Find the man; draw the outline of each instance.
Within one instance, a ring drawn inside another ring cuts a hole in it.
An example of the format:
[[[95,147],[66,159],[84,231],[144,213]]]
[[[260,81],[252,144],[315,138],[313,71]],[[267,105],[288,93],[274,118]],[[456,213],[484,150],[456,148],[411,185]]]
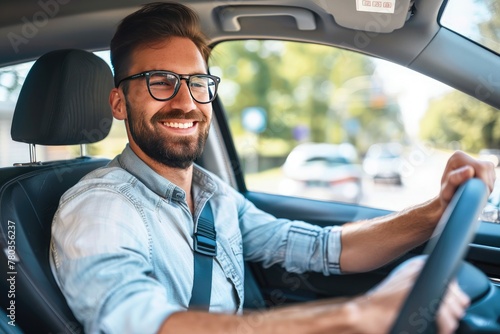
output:
[[[422,205],[383,218],[331,228],[321,228],[301,222],[278,219],[257,209],[240,194],[210,173],[192,163],[202,153],[212,117],[211,101],[215,98],[215,89],[218,79],[207,75],[208,49],[194,12],[179,4],[152,3],[122,20],[111,43],[111,53],[116,86],[109,95],[114,118],[125,121],[129,144],[109,165],[88,175],[62,197],[53,225],[52,268],[70,307],[89,333],[193,333],[204,332],[227,333],[337,333],[342,332],[383,333],[388,331],[421,265],[414,262],[389,278],[368,294],[341,302],[331,300],[242,315],[244,259],[262,262],[265,267],[277,262],[294,273],[312,270],[325,273],[360,272],[377,268],[428,239],[458,185],[473,176],[480,177],[492,188],[494,173],[491,164],[477,161],[460,152],[453,155],[444,171],[440,196]],[[210,313],[188,310],[193,282],[193,230],[202,209],[208,200],[212,206],[217,234],[217,254],[214,261]],[[468,304],[468,299],[455,283],[450,286],[438,314],[438,325],[442,333],[452,333]]]

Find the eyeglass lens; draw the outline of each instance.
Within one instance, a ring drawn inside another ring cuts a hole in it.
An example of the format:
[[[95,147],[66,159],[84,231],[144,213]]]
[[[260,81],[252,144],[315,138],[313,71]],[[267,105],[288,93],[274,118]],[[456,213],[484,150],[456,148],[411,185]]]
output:
[[[154,98],[164,100],[171,98],[176,92],[180,83],[180,81],[178,77],[170,73],[154,73],[150,75],[149,82],[149,89]],[[210,77],[202,75],[193,75],[187,80],[189,89],[193,98],[200,103],[205,103],[210,101],[215,94],[216,84],[214,80]]]

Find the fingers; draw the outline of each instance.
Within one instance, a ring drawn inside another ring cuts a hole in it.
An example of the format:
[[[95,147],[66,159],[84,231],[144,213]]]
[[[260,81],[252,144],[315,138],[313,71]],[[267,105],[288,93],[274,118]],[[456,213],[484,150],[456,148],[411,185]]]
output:
[[[490,193],[493,189],[496,177],[495,168],[493,163],[489,161],[482,161],[476,160],[472,166],[473,166],[475,173],[474,172],[474,177],[478,178],[484,181],[485,183],[488,187],[490,191]]]
[[[441,198],[444,203],[449,203],[459,185],[463,183],[474,176],[474,170],[471,166],[467,165],[454,170],[450,172],[446,175],[447,177],[442,185],[441,194]]]
[[[413,260],[406,263],[401,267],[395,270],[382,282],[366,294],[355,299],[354,303],[360,315],[358,317],[364,321],[356,321],[357,328],[353,332],[360,333],[388,333],[395,320],[403,302],[413,286],[415,280],[424,262],[421,260]]]
[[[458,327],[460,319],[464,316],[466,310],[469,305],[470,301],[469,297],[460,289],[455,280],[449,286],[441,305],[437,315],[437,323],[440,334],[454,333]]]
[[[457,151],[450,158],[443,174],[441,193],[441,200],[445,205],[450,201],[459,185],[463,183],[470,178],[475,177],[483,180],[491,192],[494,186],[496,176],[494,166],[491,162],[477,160],[462,152]]]
[[[363,314],[363,319],[373,319],[372,323],[376,323],[379,325],[377,333],[382,332],[386,332],[390,326],[395,320],[403,302],[407,296],[413,285],[417,275],[420,271],[424,263],[423,258],[416,258],[395,269],[388,278],[362,298],[357,300],[359,309]],[[443,299],[436,315],[437,326],[440,334],[453,334],[458,327],[460,319],[465,315],[465,312],[470,302],[469,298],[459,287],[455,280],[449,286],[443,297]],[[368,320],[359,325],[364,327],[369,323]],[[381,325],[381,316],[384,320],[385,325]]]

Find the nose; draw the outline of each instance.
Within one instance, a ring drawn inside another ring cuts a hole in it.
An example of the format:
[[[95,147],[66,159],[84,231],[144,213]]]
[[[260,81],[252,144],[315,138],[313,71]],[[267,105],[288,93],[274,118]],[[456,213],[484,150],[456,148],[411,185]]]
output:
[[[185,80],[181,80],[180,86],[178,91],[176,95],[170,100],[172,109],[179,109],[188,112],[197,108],[195,102],[190,93],[187,82]]]

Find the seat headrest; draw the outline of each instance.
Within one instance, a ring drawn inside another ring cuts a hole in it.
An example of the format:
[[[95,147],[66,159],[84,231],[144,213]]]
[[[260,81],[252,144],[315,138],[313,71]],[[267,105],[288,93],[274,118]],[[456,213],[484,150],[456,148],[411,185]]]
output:
[[[113,120],[109,102],[109,94],[113,86],[113,76],[110,68],[105,61],[92,53],[86,51],[73,49],[66,49],[49,52],[38,59],[29,72],[22,88],[15,108],[11,130],[11,136],[13,140],[32,144],[49,145],[72,145],[92,143],[102,140],[108,135]]]

